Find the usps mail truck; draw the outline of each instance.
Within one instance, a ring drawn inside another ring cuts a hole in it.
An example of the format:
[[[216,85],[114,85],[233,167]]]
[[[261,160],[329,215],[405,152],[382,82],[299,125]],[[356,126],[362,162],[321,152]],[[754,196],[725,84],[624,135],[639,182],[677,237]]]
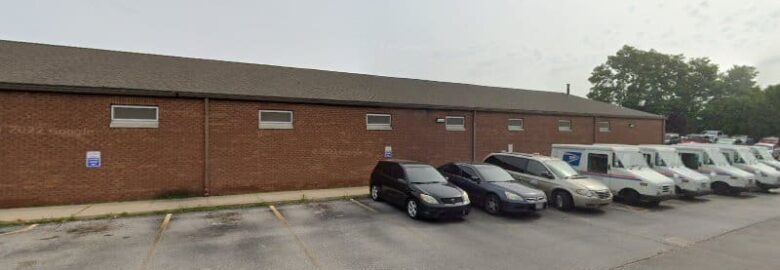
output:
[[[664,145],[639,145],[640,150],[650,167],[656,171],[674,180],[676,186],[675,191],[679,196],[692,197],[708,194],[712,191],[710,187],[711,182],[708,176],[686,167],[685,166],[675,148]]]
[[[711,182],[711,188],[715,194],[728,194],[735,195],[750,189],[756,187],[755,179],[754,175],[731,165],[717,146],[708,144],[678,144],[671,146],[676,149],[684,165],[689,168],[710,176]]]
[[[757,146],[750,146],[751,151],[752,151],[757,159],[761,162],[776,169],[776,170],[780,171],[780,161],[776,160],[773,156],[771,150],[765,147]]]
[[[756,185],[760,190],[765,191],[780,187],[780,172],[769,166],[760,162],[755,156],[748,146],[729,145],[718,145],[718,147],[732,165],[755,175],[756,181]]]
[[[655,205],[663,201],[674,197],[674,188],[675,184],[673,180],[651,169],[636,146],[608,145],[552,144],[552,156],[562,159],[582,174],[598,180],[607,185],[615,196],[627,203],[632,204],[643,202]]]

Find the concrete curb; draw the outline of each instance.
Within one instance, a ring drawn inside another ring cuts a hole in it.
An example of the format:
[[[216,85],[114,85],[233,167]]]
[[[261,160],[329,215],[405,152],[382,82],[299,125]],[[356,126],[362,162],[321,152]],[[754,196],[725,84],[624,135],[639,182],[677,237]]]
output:
[[[368,196],[368,187],[351,187],[349,188],[291,191],[233,195],[162,200],[118,202],[78,205],[4,209],[0,209],[0,226],[57,222],[146,215],[155,214],[190,212],[237,208],[266,206],[270,204],[282,204],[312,201],[324,201]]]

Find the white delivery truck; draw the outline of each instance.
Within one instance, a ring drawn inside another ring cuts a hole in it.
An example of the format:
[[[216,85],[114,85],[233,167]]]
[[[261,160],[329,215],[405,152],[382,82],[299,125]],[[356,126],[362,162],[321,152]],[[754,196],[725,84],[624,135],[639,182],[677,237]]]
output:
[[[780,171],[780,162],[773,157],[772,152],[769,148],[764,147],[760,146],[750,146],[751,151],[752,151],[757,159],[761,162],[776,169],[776,170]]]
[[[676,186],[675,193],[681,196],[692,197],[708,194],[712,191],[710,187],[711,182],[709,177],[685,166],[675,148],[664,145],[639,145],[640,151],[643,155],[652,169],[674,180]]]
[[[756,178],[756,186],[763,191],[780,187],[780,172],[769,166],[760,162],[755,156],[748,146],[729,145],[719,145],[718,147],[732,165],[743,170],[754,174]]]
[[[552,156],[564,160],[581,173],[604,183],[619,198],[630,204],[635,204],[641,201],[655,205],[664,200],[674,197],[674,180],[658,173],[650,168],[636,146],[600,145],[552,144]]]
[[[693,144],[678,144],[673,146],[677,151],[684,165],[689,168],[710,176],[711,184],[711,188],[715,194],[731,194],[735,195],[752,188],[755,187],[755,175],[735,167],[730,164],[717,146],[708,144]]]

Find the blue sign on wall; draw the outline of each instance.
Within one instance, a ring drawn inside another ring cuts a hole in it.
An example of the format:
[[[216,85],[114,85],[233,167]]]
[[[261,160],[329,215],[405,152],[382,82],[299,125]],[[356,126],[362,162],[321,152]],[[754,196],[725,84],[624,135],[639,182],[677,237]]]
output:
[[[568,163],[573,166],[579,166],[581,158],[582,153],[578,152],[565,152],[562,159]]]
[[[386,146],[384,150],[384,157],[387,158],[392,158],[393,154],[392,151],[392,147],[390,146]]]
[[[88,151],[86,154],[86,167],[89,168],[100,168],[101,166],[101,155],[100,151]]]

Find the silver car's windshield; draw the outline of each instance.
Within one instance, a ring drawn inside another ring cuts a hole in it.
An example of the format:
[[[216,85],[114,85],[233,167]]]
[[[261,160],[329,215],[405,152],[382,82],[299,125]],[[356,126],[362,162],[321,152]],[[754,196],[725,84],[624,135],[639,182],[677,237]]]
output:
[[[629,151],[623,152],[615,152],[618,160],[622,163],[623,167],[630,169],[638,169],[648,167],[647,161],[641,153],[637,152]]]
[[[683,163],[680,157],[676,152],[670,151],[659,151],[656,157],[656,165],[658,166],[677,167],[682,167]]]
[[[726,159],[724,155],[717,150],[713,149],[706,149],[705,152],[704,159],[704,163],[707,164],[712,164],[718,166],[729,166],[730,164]]]
[[[561,160],[549,160],[544,162],[552,171],[558,177],[563,179],[582,178],[582,176],[567,163]]]
[[[756,158],[750,151],[750,150],[745,149],[741,149],[737,151],[737,153],[742,160],[747,164],[756,164],[760,162],[756,159]]]
[[[496,166],[490,165],[475,165],[474,166],[484,178],[485,181],[492,182],[506,182],[514,180],[512,176],[507,172],[501,168]]]

